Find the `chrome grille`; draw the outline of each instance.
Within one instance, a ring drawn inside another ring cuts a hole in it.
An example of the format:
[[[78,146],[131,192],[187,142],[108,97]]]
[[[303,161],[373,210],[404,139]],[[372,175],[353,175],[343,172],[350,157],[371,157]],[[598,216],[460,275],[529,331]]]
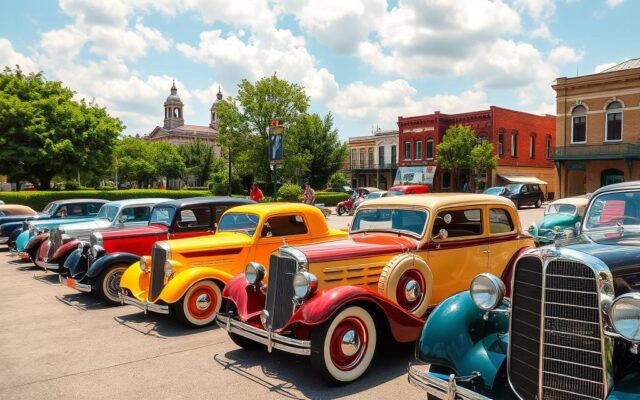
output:
[[[57,249],[59,249],[62,245],[62,233],[59,229],[55,228],[51,230],[49,234],[49,238],[50,244],[47,256],[48,259],[51,259],[55,253]]]
[[[274,330],[280,329],[288,322],[293,313],[293,299],[294,295],[293,286],[293,279],[298,270],[298,265],[296,260],[285,256],[280,256],[274,254],[270,257],[268,282],[265,308],[269,314],[268,325]]]
[[[161,247],[157,243],[153,245],[151,257],[152,256],[150,273],[149,284],[149,293],[148,297],[149,301],[155,301],[163,290],[165,280],[164,267],[165,262],[167,259],[167,251]]]
[[[534,257],[523,257],[515,268],[509,356],[509,379],[515,391],[522,399],[529,400],[541,399],[564,400],[603,399],[606,392],[604,382],[598,285],[595,274],[589,266],[574,261],[556,260],[550,261],[543,270],[542,262]]]

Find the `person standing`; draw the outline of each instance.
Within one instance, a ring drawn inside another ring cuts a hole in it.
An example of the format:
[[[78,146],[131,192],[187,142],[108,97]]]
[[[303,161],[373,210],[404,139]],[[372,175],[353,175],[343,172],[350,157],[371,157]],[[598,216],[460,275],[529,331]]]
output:
[[[315,192],[311,187],[309,183],[310,182],[305,182],[304,199],[303,203],[307,204],[312,205],[315,203]]]
[[[264,198],[264,196],[262,192],[256,183],[253,183],[250,193],[250,199],[255,201],[258,202],[262,201]]]

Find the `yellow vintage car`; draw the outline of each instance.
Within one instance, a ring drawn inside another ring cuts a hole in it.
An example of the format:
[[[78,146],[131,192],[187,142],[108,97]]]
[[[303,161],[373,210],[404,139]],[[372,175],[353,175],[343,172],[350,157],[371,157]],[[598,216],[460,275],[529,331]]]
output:
[[[517,255],[534,245],[532,237],[523,232],[516,209],[510,200],[498,196],[446,193],[389,197],[368,201],[358,208],[351,225],[349,238],[329,243],[284,246],[275,251],[267,264],[249,262],[244,274],[232,279],[223,292],[224,303],[217,320],[218,325],[227,330],[232,340],[241,347],[250,348],[263,344],[270,351],[274,349],[310,357],[312,365],[330,381],[343,383],[355,380],[365,372],[371,361],[381,335],[402,343],[416,341],[429,310],[451,295],[467,289],[474,277],[487,271],[507,281]],[[266,278],[264,271],[268,267],[271,273]]]
[[[298,245],[341,239],[348,233],[329,228],[321,211],[314,206],[291,203],[264,203],[239,206],[229,210],[221,217],[216,233],[209,236],[156,242],[151,251],[151,256],[144,256],[125,271],[120,282],[122,303],[136,306],[145,312],[149,311],[165,314],[170,313],[186,326],[197,327],[208,325],[214,320],[221,305],[221,292],[232,277],[242,272],[249,261],[256,261],[267,265],[271,252],[285,244]]]

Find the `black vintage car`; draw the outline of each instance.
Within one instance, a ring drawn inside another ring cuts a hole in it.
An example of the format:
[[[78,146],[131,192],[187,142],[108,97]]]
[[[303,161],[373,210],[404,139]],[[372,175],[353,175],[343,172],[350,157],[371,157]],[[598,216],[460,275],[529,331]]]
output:
[[[507,299],[505,285],[498,277],[485,273],[475,278],[469,291],[457,294],[444,301],[432,312],[417,343],[416,354],[419,362],[409,367],[409,381],[425,390],[432,398],[451,399],[588,399],[640,399],[640,210],[640,181],[605,186],[593,194],[576,238],[557,242],[553,245],[527,251],[517,259],[511,281],[511,298]]]
[[[510,199],[514,202],[516,208],[520,208],[522,206],[534,206],[538,208],[541,206],[544,200],[544,193],[541,189],[539,184],[531,183],[511,183],[506,186],[506,191],[501,194],[501,195]]]

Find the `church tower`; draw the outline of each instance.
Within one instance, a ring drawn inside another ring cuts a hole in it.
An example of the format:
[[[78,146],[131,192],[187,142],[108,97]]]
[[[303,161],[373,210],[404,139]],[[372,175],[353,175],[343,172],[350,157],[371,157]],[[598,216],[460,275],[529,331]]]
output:
[[[164,129],[170,130],[180,126],[184,125],[183,110],[184,105],[181,100],[177,94],[177,89],[175,85],[175,81],[174,80],[171,89],[171,94],[167,98],[164,104],[165,115],[164,124]]]
[[[221,92],[220,87],[218,87],[218,92],[216,95],[216,101],[214,101],[210,109],[211,119],[210,123],[210,127],[216,130],[218,129],[219,123],[219,116],[217,110],[218,105],[219,103],[223,98],[223,96]]]

